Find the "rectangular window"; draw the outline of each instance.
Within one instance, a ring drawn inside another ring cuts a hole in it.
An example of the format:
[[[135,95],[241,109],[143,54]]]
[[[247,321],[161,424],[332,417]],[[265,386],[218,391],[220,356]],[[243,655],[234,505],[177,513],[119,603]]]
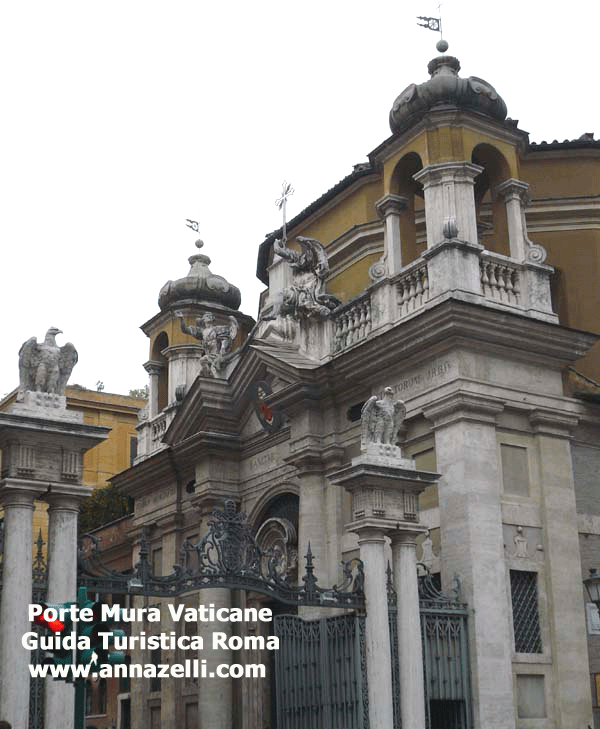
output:
[[[150,729],[161,729],[161,706],[151,706],[150,709]]]
[[[500,446],[502,469],[503,489],[505,494],[528,497],[529,495],[529,476],[528,455],[526,447],[510,445],[502,443]]]
[[[134,436],[130,436],[130,466],[132,466],[135,458],[137,457],[138,449],[138,438]]]
[[[516,653],[542,653],[542,646],[539,615],[537,581],[537,572],[530,572],[515,570],[510,570],[510,579],[515,649]]]
[[[161,648],[157,648],[150,651],[150,663],[159,666],[162,662],[162,652]],[[150,678],[150,692],[161,692],[161,677],[155,676]]]

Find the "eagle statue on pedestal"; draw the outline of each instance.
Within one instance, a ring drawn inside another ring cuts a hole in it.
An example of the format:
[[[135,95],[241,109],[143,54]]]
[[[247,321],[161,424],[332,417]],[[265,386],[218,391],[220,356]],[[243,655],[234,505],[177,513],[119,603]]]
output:
[[[61,347],[57,345],[55,339],[56,335],[62,333],[60,329],[52,327],[47,330],[43,343],[38,343],[36,337],[32,337],[23,344],[19,351],[19,375],[20,379],[17,397],[17,401],[23,401],[25,391],[33,391],[64,395],[65,388],[73,368],[78,360],[78,355],[74,345],[70,342]]]

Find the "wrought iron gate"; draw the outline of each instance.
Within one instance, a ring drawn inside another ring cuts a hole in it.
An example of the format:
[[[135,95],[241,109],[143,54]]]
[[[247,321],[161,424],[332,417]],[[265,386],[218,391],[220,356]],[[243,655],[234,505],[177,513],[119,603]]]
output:
[[[275,677],[277,701],[277,729],[368,729],[368,702],[364,642],[364,618],[357,615],[344,615],[307,622],[293,615],[282,615],[274,618],[274,632],[279,638],[280,647],[275,656]]]

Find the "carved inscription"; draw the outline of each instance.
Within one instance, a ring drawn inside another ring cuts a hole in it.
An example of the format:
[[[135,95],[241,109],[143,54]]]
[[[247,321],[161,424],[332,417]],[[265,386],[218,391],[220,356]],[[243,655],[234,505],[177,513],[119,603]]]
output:
[[[423,389],[439,381],[447,378],[448,374],[452,371],[454,364],[451,360],[440,360],[402,380],[398,384],[391,386],[395,394],[410,392],[417,389]]]

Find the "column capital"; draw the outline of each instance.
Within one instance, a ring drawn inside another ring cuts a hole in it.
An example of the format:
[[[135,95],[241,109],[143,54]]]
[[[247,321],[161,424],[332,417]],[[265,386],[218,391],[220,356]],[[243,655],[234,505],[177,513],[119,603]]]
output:
[[[380,217],[384,218],[388,215],[393,214],[399,215],[407,209],[409,204],[409,200],[407,197],[394,194],[388,194],[376,201],[375,206]]]
[[[545,408],[537,408],[529,413],[529,420],[535,434],[569,439],[573,437],[572,431],[575,429],[579,422],[579,418],[571,413]]]
[[[17,507],[24,507],[33,509],[35,500],[39,498],[41,493],[39,487],[35,488],[30,488],[25,485],[12,485],[5,481],[0,487],[0,506],[4,508]]]
[[[143,364],[144,369],[148,372],[149,375],[159,375],[164,368],[164,365],[159,362],[150,360]]]
[[[85,499],[91,495],[92,489],[90,488],[84,493],[57,493],[53,491],[43,496],[43,500],[49,504],[49,510],[56,511],[79,512],[80,505]]]
[[[514,178],[510,178],[496,186],[495,193],[506,200],[515,199],[520,201],[523,205],[527,205],[530,201],[529,184]]]
[[[494,399],[474,393],[458,391],[444,397],[440,400],[424,407],[423,412],[424,416],[433,423],[434,428],[442,427],[460,421],[468,421],[495,425],[497,416],[504,408],[504,403]]]
[[[416,539],[421,535],[425,534],[429,531],[428,527],[418,524],[420,525],[406,525],[402,526],[398,525],[394,530],[387,532],[387,535],[390,539],[392,547],[397,546],[404,546],[416,548]]]
[[[475,179],[485,168],[467,161],[458,161],[456,162],[451,162],[428,165],[412,176],[414,180],[423,184],[424,188],[449,182],[457,182],[474,184]]]

